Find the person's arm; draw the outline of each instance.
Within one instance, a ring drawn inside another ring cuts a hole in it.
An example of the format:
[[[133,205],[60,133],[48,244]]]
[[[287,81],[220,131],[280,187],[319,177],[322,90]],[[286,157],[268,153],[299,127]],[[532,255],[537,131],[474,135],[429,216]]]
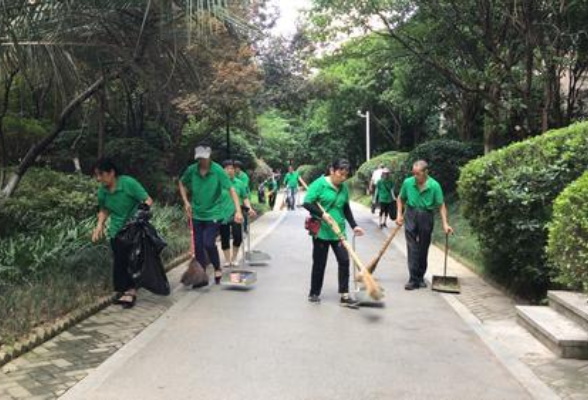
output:
[[[303,207],[304,208],[312,214],[312,215],[322,219],[323,215],[323,211],[319,208],[317,204],[313,203],[304,202]]]
[[[448,220],[448,215],[447,208],[445,203],[443,203],[440,207],[440,213],[442,221],[444,232],[447,234],[451,234],[454,232],[453,228],[449,225]]]
[[[236,212],[235,213],[234,221],[238,224],[239,224],[243,223],[244,219],[241,209],[239,198],[239,197],[234,187],[230,187],[229,192],[233,200]]]
[[[398,196],[396,201],[397,205],[397,216],[396,223],[401,226],[404,224],[404,204],[402,199],[402,195]]]
[[[102,239],[104,236],[105,225],[107,218],[108,220],[109,215],[108,211],[101,209],[98,214],[98,220],[97,225],[93,232],[92,237],[92,241],[95,243]]]
[[[188,217],[192,217],[192,209],[191,204],[188,197],[188,190],[180,180],[179,184],[179,188],[180,194],[184,204],[184,208]]]
[[[247,208],[249,211],[249,216],[253,218],[257,215],[251,204],[251,202],[249,198],[245,198],[244,200],[244,204]]]

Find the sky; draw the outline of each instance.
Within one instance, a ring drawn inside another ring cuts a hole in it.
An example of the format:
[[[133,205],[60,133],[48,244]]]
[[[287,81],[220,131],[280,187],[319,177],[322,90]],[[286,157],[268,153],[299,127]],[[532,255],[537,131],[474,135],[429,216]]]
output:
[[[296,23],[302,9],[309,8],[311,0],[271,0],[270,4],[277,7],[280,11],[280,18],[277,22],[274,32],[278,35],[282,35],[289,36],[295,33],[296,29]]]

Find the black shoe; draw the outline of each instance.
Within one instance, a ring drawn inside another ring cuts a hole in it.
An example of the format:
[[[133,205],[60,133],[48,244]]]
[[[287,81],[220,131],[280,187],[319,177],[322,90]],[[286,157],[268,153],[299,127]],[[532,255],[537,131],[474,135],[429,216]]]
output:
[[[340,304],[342,307],[346,307],[354,309],[358,309],[359,307],[358,301],[354,299],[347,295],[348,296],[342,296],[340,299]]]
[[[130,309],[134,307],[136,302],[136,295],[125,294],[124,296],[128,296],[132,298],[132,300],[130,301],[122,301],[121,299],[120,303],[123,309]]]
[[[207,281],[205,282],[201,282],[203,283],[196,284],[192,286],[192,289],[196,289],[205,287],[209,285],[209,282]]]
[[[419,282],[418,287],[421,288],[426,288],[428,287],[427,283],[423,280]]]
[[[308,300],[309,302],[314,303],[320,303],[320,296],[316,295],[309,295]]]
[[[404,290],[409,290],[409,291],[418,289],[419,288],[419,284],[411,281],[407,283],[404,288],[406,289]]]

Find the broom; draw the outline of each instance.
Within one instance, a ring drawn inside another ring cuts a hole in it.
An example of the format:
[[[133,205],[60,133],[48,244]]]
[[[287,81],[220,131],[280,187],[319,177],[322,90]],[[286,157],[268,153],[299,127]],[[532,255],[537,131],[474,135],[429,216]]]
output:
[[[381,248],[377,256],[368,264],[367,269],[369,272],[373,274],[379,262],[385,253],[395,237],[402,227],[399,224],[390,234]]]
[[[371,298],[377,301],[383,299],[383,294],[382,290],[358,256],[341,231],[338,225],[333,221],[326,221],[337,236],[352,258],[356,267],[360,272],[368,294]],[[308,186],[302,178],[300,178],[300,182],[306,190],[308,190]],[[326,211],[318,202],[317,205],[321,211],[321,212],[326,213]]]

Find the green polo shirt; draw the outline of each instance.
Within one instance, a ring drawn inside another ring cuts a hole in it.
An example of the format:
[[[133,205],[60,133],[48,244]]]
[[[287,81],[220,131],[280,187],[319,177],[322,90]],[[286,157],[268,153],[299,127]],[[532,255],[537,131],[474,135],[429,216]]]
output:
[[[432,211],[433,210],[440,207],[444,202],[444,196],[440,185],[436,180],[431,177],[428,177],[424,188],[421,192],[414,177],[409,177],[403,183],[400,193],[400,198],[406,203],[408,207],[420,210]]]
[[[273,179],[271,181],[270,179],[268,186],[270,191],[273,192],[277,192],[279,188],[279,184],[277,180]]]
[[[222,223],[226,224],[234,220],[235,208],[234,203],[229,190],[223,191],[222,210]],[[235,190],[239,198],[240,204],[242,207],[244,204],[244,200],[249,198],[249,193],[244,183],[236,178],[230,179],[231,185]]]
[[[243,171],[240,171],[236,176],[236,178],[243,182],[247,190],[249,191],[250,185],[250,179],[248,175]]]
[[[221,221],[223,218],[223,191],[228,191],[231,187],[231,183],[228,176],[225,171],[219,164],[212,162],[210,169],[206,175],[201,176],[198,163],[189,166],[183,174],[180,180],[185,187],[190,191],[193,216],[194,219],[200,221]]]
[[[326,177],[321,177],[314,181],[309,187],[304,202],[320,204],[333,218],[339,226],[340,230],[345,234],[345,224],[344,207],[349,201],[349,191],[346,183],[341,184],[338,190],[328,181]],[[323,240],[338,241],[338,237],[326,221],[322,221],[320,231],[319,229],[318,238]]]
[[[394,183],[392,179],[388,178],[389,179],[382,179],[378,180],[376,185],[377,189],[378,202],[383,203],[392,203],[393,200],[392,191],[394,187]]]
[[[298,188],[299,184],[299,181],[300,173],[296,171],[292,172],[287,173],[284,179],[284,184],[289,188]]]
[[[113,192],[102,185],[98,191],[98,199],[99,209],[109,212],[109,222],[107,232],[108,238],[114,238],[129,220],[136,212],[139,205],[148,199],[148,194],[142,185],[135,179],[129,176],[122,175],[117,178],[116,186]]]

